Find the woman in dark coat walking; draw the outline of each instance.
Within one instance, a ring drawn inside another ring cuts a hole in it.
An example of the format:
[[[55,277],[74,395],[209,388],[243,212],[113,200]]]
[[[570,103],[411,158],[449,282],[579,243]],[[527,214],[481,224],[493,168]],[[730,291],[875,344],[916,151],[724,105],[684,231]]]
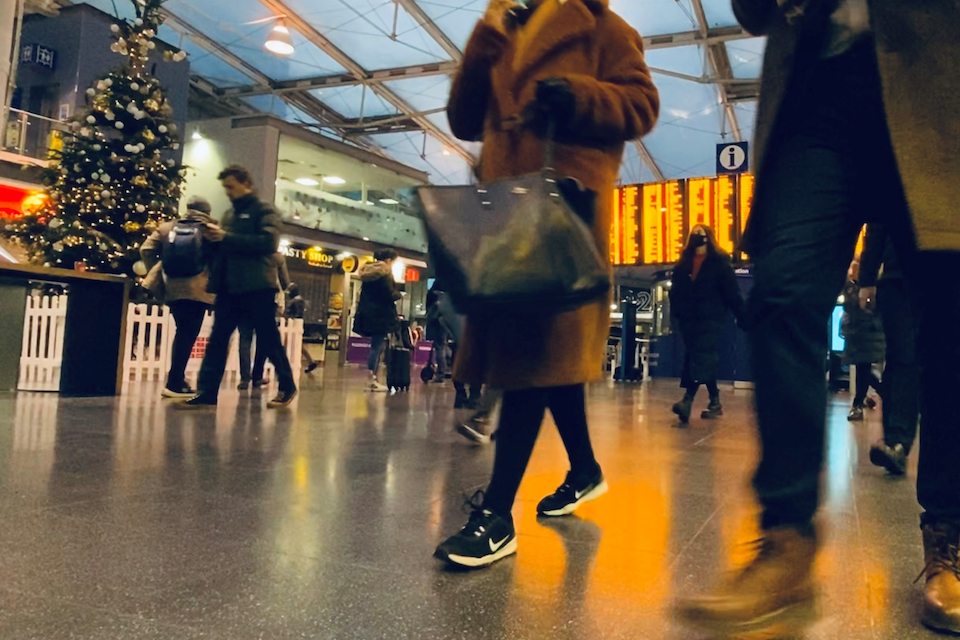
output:
[[[678,322],[686,349],[681,384],[686,391],[682,400],[673,406],[673,410],[685,425],[689,420],[695,396],[701,384],[706,384],[710,397],[708,408],[700,414],[703,419],[713,419],[723,414],[717,383],[719,359],[719,343],[727,322],[728,313],[732,311],[739,325],[743,322],[744,304],[729,257],[717,244],[713,230],[705,225],[698,225],[692,230],[680,261],[675,267],[670,297],[672,314]]]
[[[374,254],[374,262],[363,267],[359,274],[362,285],[354,326],[354,330],[361,335],[371,338],[371,351],[367,366],[371,373],[370,391],[384,392],[389,389],[378,381],[378,370],[387,336],[399,330],[400,326],[396,305],[401,296],[396,286],[392,271],[393,265],[399,257],[394,249],[383,249]]]
[[[886,343],[881,317],[872,311],[861,308],[859,300],[860,287],[859,280],[860,263],[856,259],[850,267],[844,293],[844,313],[841,324],[841,334],[845,341],[844,361],[856,370],[856,389],[848,420],[855,421],[863,420],[863,410],[865,403],[872,408],[876,406],[876,402],[868,398],[868,391],[871,386],[882,396],[881,383],[873,372],[873,364],[885,361]]]

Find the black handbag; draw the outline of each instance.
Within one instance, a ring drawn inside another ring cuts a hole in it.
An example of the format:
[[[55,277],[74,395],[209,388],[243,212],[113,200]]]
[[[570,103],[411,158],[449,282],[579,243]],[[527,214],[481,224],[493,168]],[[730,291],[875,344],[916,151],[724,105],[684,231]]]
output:
[[[586,220],[592,220],[595,193],[579,188],[579,183],[569,179],[558,181],[552,168],[553,142],[547,142],[545,169],[538,173],[495,181],[486,185],[419,187],[418,192],[422,205],[430,252],[439,286],[448,294],[459,312],[469,315],[500,313],[550,315],[577,308],[603,297],[611,287],[610,267],[597,246]]]

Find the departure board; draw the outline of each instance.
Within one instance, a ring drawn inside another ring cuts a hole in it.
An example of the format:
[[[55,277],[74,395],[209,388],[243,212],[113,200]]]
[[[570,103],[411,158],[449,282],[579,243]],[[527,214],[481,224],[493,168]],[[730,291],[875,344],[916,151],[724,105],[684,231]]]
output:
[[[649,184],[642,187],[641,222],[642,254],[643,264],[663,264],[677,261],[686,241],[685,201],[682,181],[672,181],[664,183]]]
[[[739,208],[740,228],[741,234],[745,229],[752,208],[754,195],[755,179],[753,175],[747,174],[743,174],[739,176]]]
[[[716,233],[718,242],[726,252],[733,254],[738,245],[752,205],[754,186],[753,175],[744,174],[738,177],[730,176],[691,179],[627,186],[618,189],[614,199],[610,243],[612,264],[620,266],[672,264],[679,260],[690,230],[698,224],[710,226]]]
[[[698,225],[709,226],[715,231],[718,243],[727,253],[732,253],[736,244],[737,232],[735,221],[737,212],[735,182],[728,176],[716,178],[691,179],[687,181],[687,188],[689,207],[689,225],[691,229]]]
[[[628,186],[616,190],[613,200],[613,212],[611,228],[611,246],[610,257],[612,265],[636,265],[640,256],[639,239],[639,220],[638,201],[640,190],[640,186]]]

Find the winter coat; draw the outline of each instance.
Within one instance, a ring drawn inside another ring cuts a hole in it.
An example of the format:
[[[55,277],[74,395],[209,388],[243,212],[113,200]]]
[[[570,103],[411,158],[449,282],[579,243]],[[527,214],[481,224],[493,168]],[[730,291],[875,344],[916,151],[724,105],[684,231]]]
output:
[[[215,296],[207,291],[209,276],[207,269],[192,278],[170,278],[162,271],[162,259],[165,240],[174,227],[177,221],[171,221],[162,224],[149,236],[140,248],[140,255],[148,271],[148,275],[144,279],[143,286],[152,292],[154,296],[168,304],[180,300],[190,300],[213,305]],[[211,224],[216,222],[209,215],[189,210],[184,220]]]
[[[281,289],[278,272],[278,262],[274,255],[278,250],[280,231],[280,218],[269,204],[260,201],[256,194],[249,194],[234,201],[232,209],[225,215],[222,225],[227,234],[218,245],[211,267],[208,290],[212,293],[233,295],[270,290],[277,291]]]
[[[879,314],[866,311],[861,308],[859,302],[859,291],[860,287],[857,282],[848,280],[844,293],[844,313],[841,323],[841,334],[845,341],[844,361],[848,364],[870,364],[884,362],[886,353],[886,342],[881,318]]]
[[[568,81],[576,98],[575,112],[569,126],[558,130],[554,166],[560,176],[572,176],[599,195],[591,231],[603,254],[608,252],[612,199],[626,141],[640,138],[654,127],[659,111],[659,98],[644,60],[642,37],[609,8],[609,0],[567,0],[542,24],[535,13],[524,27],[505,28],[481,19],[471,35],[452,89],[447,111],[452,131],[460,139],[484,142],[477,175],[482,183],[536,172],[543,167],[545,144],[523,121],[523,113],[534,101],[538,81],[557,78]],[[501,390],[581,384],[600,378],[610,324],[610,300],[605,298],[575,310],[551,316],[524,317],[513,314],[467,319],[453,375],[463,382],[482,380]]]
[[[960,180],[960,53],[960,7],[955,0],[869,0],[870,20],[874,33],[888,126],[920,249],[960,250],[960,217],[956,210],[956,185]],[[804,14],[790,25],[775,0],[733,0],[733,9],[742,26],[753,35],[768,35],[754,138],[758,191],[764,188],[769,153],[788,89],[803,91],[815,69],[826,36],[829,15],[837,0],[806,0]],[[763,220],[752,218],[751,228]],[[752,228],[748,236],[756,236]]]
[[[366,337],[387,335],[398,331],[400,327],[396,306],[396,302],[401,296],[397,290],[390,266],[383,262],[375,262],[364,266],[359,273],[362,286],[353,330]]]
[[[728,257],[717,254],[706,256],[695,280],[692,276],[692,263],[680,263],[674,271],[670,293],[671,313],[678,323],[687,352],[688,369],[684,375],[690,378],[689,382],[707,382],[716,380],[718,374],[720,341],[726,327],[729,315],[732,311],[739,324],[743,322],[745,306],[735,274]]]

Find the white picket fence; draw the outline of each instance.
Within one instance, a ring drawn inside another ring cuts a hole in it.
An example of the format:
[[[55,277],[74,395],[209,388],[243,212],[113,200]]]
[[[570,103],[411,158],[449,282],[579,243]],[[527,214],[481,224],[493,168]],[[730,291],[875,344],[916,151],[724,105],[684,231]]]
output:
[[[66,296],[28,296],[23,330],[18,389],[26,391],[59,391],[67,301]]]
[[[27,301],[24,326],[18,389],[24,391],[59,391],[68,296],[30,296]],[[131,304],[128,310],[123,366],[123,381],[165,381],[169,365],[176,325],[168,306]],[[302,361],[303,319],[281,319],[279,328],[286,353],[295,374],[300,371]],[[187,378],[196,380],[213,324],[213,313],[207,312],[187,367]],[[231,340],[224,380],[230,382],[239,378],[239,364],[238,333]],[[275,378],[272,364],[268,360],[264,375],[271,379]]]
[[[128,310],[123,381],[142,381],[165,380],[169,368],[171,352],[176,326],[171,312],[167,306],[132,304]],[[287,356],[295,374],[300,371],[302,355],[303,319],[280,319],[280,332]],[[188,380],[194,379],[199,371],[213,324],[213,312],[207,312],[186,370]],[[236,332],[231,340],[224,380],[233,381],[240,377],[238,336]],[[264,375],[271,380],[275,378],[272,364],[268,360]],[[257,348],[255,338],[253,352]]]

